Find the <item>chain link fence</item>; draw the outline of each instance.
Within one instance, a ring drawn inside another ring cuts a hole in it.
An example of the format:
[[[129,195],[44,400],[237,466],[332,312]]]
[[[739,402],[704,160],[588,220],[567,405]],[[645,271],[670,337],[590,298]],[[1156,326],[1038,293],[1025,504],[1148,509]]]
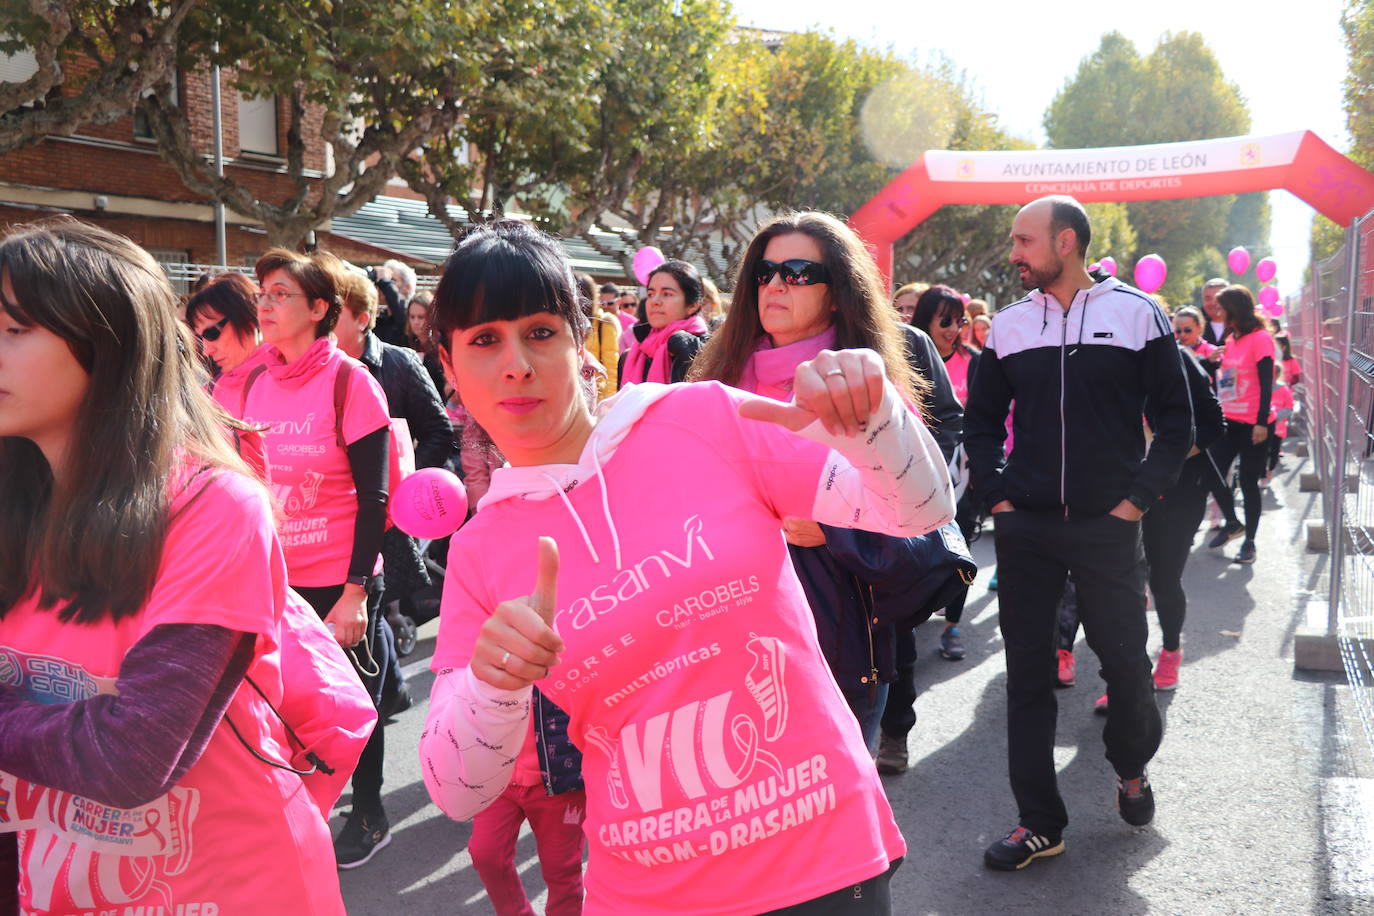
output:
[[[1369,741],[1374,745],[1374,214],[1373,210],[1351,226],[1341,249],[1331,258],[1313,265],[1311,282],[1289,316],[1289,331],[1302,374],[1300,394],[1306,416],[1310,456],[1321,486],[1323,516],[1330,553],[1327,632],[1338,639],[1344,667]]]

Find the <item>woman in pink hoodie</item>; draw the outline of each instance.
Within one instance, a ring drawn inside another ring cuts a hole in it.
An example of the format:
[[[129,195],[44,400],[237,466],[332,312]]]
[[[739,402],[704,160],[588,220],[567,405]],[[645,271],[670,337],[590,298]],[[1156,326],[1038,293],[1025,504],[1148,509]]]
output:
[[[458,244],[436,293],[433,321],[443,361],[472,416],[506,458],[474,518],[452,539],[434,667],[437,674],[420,751],[429,795],[453,818],[469,818],[503,793],[525,740],[532,685],[570,715],[569,736],[584,752],[587,913],[744,916],[766,912],[890,913],[887,880],[906,848],[858,730],[816,642],[815,627],[779,531],[786,516],[907,536],[926,533],[953,519],[953,497],[945,464],[929,432],[885,378],[882,361],[869,350],[823,350],[796,368],[791,406],[713,384],[635,385],[596,407],[580,380],[578,356],[588,324],[577,304],[571,271],[556,242],[521,223],[500,222],[475,230]],[[663,461],[713,469],[709,489],[661,485]]]

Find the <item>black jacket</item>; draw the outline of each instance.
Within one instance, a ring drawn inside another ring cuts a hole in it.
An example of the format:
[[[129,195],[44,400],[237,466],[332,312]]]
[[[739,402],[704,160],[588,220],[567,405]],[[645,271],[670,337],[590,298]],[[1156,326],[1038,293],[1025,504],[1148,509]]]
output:
[[[1201,452],[1186,460],[1180,473],[1178,485],[1198,486],[1202,481],[1211,479],[1213,474],[1206,472],[1204,464],[1211,460],[1206,450],[1224,435],[1226,427],[1222,410],[1211,384],[1210,377],[1201,361],[1187,348],[1179,346],[1188,383],[1190,399],[1192,404],[1195,430],[1194,443]],[[1147,403],[1145,415],[1152,428],[1155,421],[1154,404]]]
[[[374,280],[378,292],[380,304],[375,324],[375,333],[382,341],[395,345],[403,344],[408,324],[408,300],[402,297],[394,282],[390,280]]]
[[[1174,482],[1193,440],[1193,420],[1187,380],[1169,321],[1152,298],[1112,277],[1076,294],[1067,311],[1040,289],[995,314],[965,412],[965,443],[970,463],[971,485],[989,507],[1005,499],[1021,510],[1062,512],[1066,516],[1100,517],[1125,498],[1144,511]],[[1142,419],[1148,398],[1154,414],[1153,442],[1146,454]],[[1005,421],[1013,400],[1013,451],[1004,461]]]
[[[670,362],[669,380],[673,383],[683,382],[693,360],[709,338],[709,335],[700,336],[684,331],[677,331],[670,336],[667,343],[667,349]],[[629,383],[641,383],[644,379],[627,379],[624,374],[629,350],[621,352],[618,363],[618,387],[623,387]],[[642,343],[652,329],[649,324],[642,322],[630,328],[636,340]],[[647,359],[644,367],[646,376],[652,364],[652,359]]]
[[[541,774],[547,794],[554,795],[575,791],[584,788],[582,772],[582,754],[572,742],[568,734],[569,715],[547,698],[536,687],[531,694],[531,714],[534,718],[534,731]]]
[[[927,408],[932,421],[930,428],[946,462],[950,461],[963,435],[963,420],[964,410],[954,393],[945,365],[934,343],[926,333],[904,323],[899,323],[905,342],[907,359],[912,368],[932,383],[932,391]]]
[[[415,453],[416,467],[442,467],[455,450],[452,425],[432,381],[415,351],[383,342],[370,332],[365,335],[361,360],[381,385],[387,398],[390,416],[405,419],[416,442]]]

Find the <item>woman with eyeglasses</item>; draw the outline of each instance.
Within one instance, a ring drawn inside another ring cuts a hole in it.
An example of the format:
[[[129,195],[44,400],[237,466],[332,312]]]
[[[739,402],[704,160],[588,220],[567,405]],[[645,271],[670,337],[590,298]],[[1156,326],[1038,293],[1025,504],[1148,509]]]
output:
[[[15,229],[0,244],[0,519],[0,790],[7,806],[0,841],[0,912],[41,915],[158,912],[344,914],[326,820],[299,773],[266,763],[296,760],[287,731],[275,713],[292,678],[281,670],[290,592],[270,496],[234,453],[222,431],[229,418],[204,391],[206,377],[189,330],[176,319],[176,297],[158,263],[127,238],[68,218]]]
[[[798,364],[788,381],[794,404],[782,404],[714,384],[635,385],[597,407],[580,377],[580,353],[589,325],[579,306],[570,267],[557,242],[518,221],[481,226],[459,241],[436,291],[432,323],[447,367],[468,409],[509,465],[495,471],[481,510],[452,538],[429,714],[420,749],[426,788],[449,817],[468,818],[503,794],[529,735],[532,685],[569,714],[568,734],[583,753],[588,853],[585,913],[648,916],[750,916],[761,913],[887,914],[889,875],[906,849],[870,759],[815,640],[815,627],[778,531],[785,515],[915,536],[947,522],[953,510],[947,471],[929,432],[886,375],[883,358],[868,350],[824,349]],[[663,463],[712,471],[707,487],[663,486]],[[863,282],[885,327],[894,326],[871,261]]]
[[[759,231],[741,261],[736,287],[736,303],[725,323],[700,356],[691,376],[695,380],[714,380],[783,401],[792,399],[792,378],[799,365],[824,350],[865,347],[881,355],[888,378],[909,404],[924,404],[930,383],[913,371],[870,256],[852,230],[828,214],[805,212],[774,220]],[[787,518],[783,527],[792,560],[816,619],[821,648],[870,748],[876,746],[890,685],[897,676],[893,618],[874,606],[868,570],[856,570],[846,563],[854,535],[799,518]]]
[[[380,577],[388,482],[390,419],[385,393],[366,367],[340,350],[331,334],[342,312],[342,263],[327,253],[305,256],[284,249],[271,249],[254,266],[259,281],[258,314],[265,345],[264,362],[245,379],[240,417],[253,424],[266,426],[266,455],[270,487],[282,507],[279,526],[290,586],[314,608],[344,647],[350,650],[374,702],[381,704],[384,676],[393,650],[391,631],[379,609],[383,589]],[[389,826],[381,801],[384,731],[380,721],[363,753],[353,779],[353,809],[334,846],[340,868],[359,867],[390,841]]]
[[[700,313],[705,303],[705,290],[701,276],[694,266],[679,260],[667,260],[651,273],[646,284],[648,293],[642,309],[642,321],[631,328],[632,342],[621,358],[618,373],[619,387],[646,382],[673,383],[684,381],[694,358],[710,335],[710,330]]]

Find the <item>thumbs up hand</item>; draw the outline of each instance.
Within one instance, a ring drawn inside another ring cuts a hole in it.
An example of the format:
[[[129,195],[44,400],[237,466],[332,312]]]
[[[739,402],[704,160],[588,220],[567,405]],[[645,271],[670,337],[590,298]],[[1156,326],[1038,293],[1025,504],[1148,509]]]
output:
[[[744,401],[739,408],[740,416],[750,419],[773,422],[798,432],[817,419],[832,436],[855,436],[866,427],[867,421],[882,403],[886,368],[877,353],[866,348],[836,351],[823,350],[814,359],[800,364],[795,371],[792,404],[783,404],[763,399]]]
[[[478,635],[469,665],[477,678],[499,689],[512,690],[530,686],[547,675],[552,667],[559,664],[564,643],[553,628],[556,609],[556,593],[559,559],[557,544],[552,538],[542,537],[539,541],[538,574],[531,595],[501,603],[483,624]]]

